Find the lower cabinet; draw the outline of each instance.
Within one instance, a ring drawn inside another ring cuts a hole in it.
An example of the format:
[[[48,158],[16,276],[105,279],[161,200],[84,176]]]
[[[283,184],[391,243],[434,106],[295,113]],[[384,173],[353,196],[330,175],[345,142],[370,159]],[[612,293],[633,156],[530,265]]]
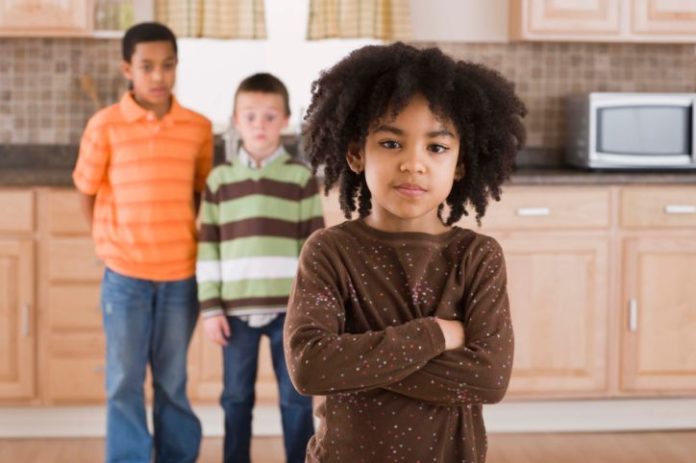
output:
[[[657,237],[633,237],[624,239],[624,276],[623,311],[621,331],[622,343],[621,388],[626,391],[647,394],[694,394],[696,390],[696,237],[681,236],[668,239]]]
[[[459,224],[497,238],[505,252],[508,274],[508,288],[516,340],[515,358],[508,398],[515,399],[696,395],[696,186],[599,186],[595,187],[553,186],[509,186],[500,203],[492,203],[480,229],[467,217]],[[0,220],[0,404],[74,404],[103,403],[105,396],[105,346],[99,297],[103,266],[96,257],[89,232],[80,213],[77,193],[67,189],[0,190],[0,204],[7,212]],[[200,321],[189,350],[189,395],[194,402],[216,403],[222,391],[222,349],[205,338]],[[278,395],[267,338],[261,338],[256,393],[257,404],[276,404]],[[327,226],[344,221],[336,191],[323,198]]]
[[[35,310],[33,281],[34,277],[33,267],[34,263],[34,244],[31,238],[0,238],[0,400],[13,399],[32,399],[35,395],[35,347],[36,337],[34,319]]]
[[[599,395],[607,391],[607,331],[609,316],[606,282],[609,274],[608,259],[608,239],[604,237],[586,237],[579,235],[551,235],[536,233],[527,236],[504,236],[499,239],[505,253],[508,276],[508,291],[515,336],[515,353],[509,396],[586,396]]]

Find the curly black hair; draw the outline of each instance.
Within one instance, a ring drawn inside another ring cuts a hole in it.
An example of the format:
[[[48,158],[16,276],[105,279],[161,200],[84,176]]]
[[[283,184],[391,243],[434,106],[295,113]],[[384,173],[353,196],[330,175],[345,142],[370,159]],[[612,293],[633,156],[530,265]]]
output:
[[[446,201],[450,211],[447,220],[442,219],[444,205],[440,205],[438,215],[444,224],[451,225],[467,214],[467,202],[475,209],[477,223],[485,213],[489,197],[499,201],[502,182],[508,178],[512,170],[516,153],[525,144],[526,132],[521,120],[526,114],[526,107],[515,94],[511,83],[496,71],[475,63],[454,60],[437,48],[420,49],[399,42],[388,45],[367,46],[354,51],[331,68],[321,73],[319,78],[312,83],[312,99],[305,118],[306,124],[303,131],[306,154],[315,172],[320,166],[324,166],[325,193],[340,179],[340,205],[347,219],[357,207],[360,218],[370,214],[371,198],[363,173],[357,174],[350,170],[346,158],[349,148],[356,146],[362,147],[370,130],[384,117],[396,117],[414,95],[421,94],[427,99],[430,108],[436,116],[452,122],[460,138],[458,166],[464,166],[464,177],[455,181]]]

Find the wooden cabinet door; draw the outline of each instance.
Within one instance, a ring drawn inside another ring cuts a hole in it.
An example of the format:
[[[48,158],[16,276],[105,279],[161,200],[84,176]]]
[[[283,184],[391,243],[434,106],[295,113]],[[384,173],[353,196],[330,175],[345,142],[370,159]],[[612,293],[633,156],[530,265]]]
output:
[[[686,36],[692,40],[696,38],[696,0],[635,0],[632,4],[631,33],[640,35],[645,34],[665,37]]]
[[[34,374],[35,364],[34,293],[33,283],[34,279],[33,265],[34,259],[33,242],[29,239],[0,239],[0,399],[21,399],[34,397],[35,391]]]
[[[621,17],[623,4],[622,0],[510,0],[510,18],[511,36],[515,39],[536,40],[592,40],[621,35],[622,29]]]
[[[621,386],[623,390],[631,392],[686,394],[696,394],[696,236],[692,238],[685,237],[657,238],[629,238],[624,241],[624,288],[623,301],[625,305],[622,330],[622,367]]]
[[[92,25],[93,1],[89,0],[0,0],[0,35],[84,35],[91,31]]]
[[[584,396],[601,395],[607,388],[608,258],[608,239],[602,236],[586,237],[579,235],[540,235],[535,232],[534,236],[514,235],[500,239],[506,258],[508,278],[508,291],[515,334],[515,353],[512,378],[509,390],[511,396],[537,397]]]

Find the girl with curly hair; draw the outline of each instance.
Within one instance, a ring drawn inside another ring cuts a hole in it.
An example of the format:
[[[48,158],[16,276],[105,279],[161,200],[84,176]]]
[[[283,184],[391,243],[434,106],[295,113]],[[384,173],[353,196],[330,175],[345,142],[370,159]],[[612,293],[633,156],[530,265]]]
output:
[[[505,264],[500,246],[491,237],[453,225],[472,208],[479,224],[490,198],[499,200],[502,182],[509,176],[517,150],[523,145],[525,136],[522,119],[527,111],[510,84],[497,72],[476,64],[454,60],[435,48],[421,49],[397,43],[360,48],[326,71],[313,84],[306,129],[307,153],[315,171],[322,166],[326,191],[339,182],[341,208],[348,219],[357,208],[357,219],[314,233],[304,245],[285,323],[285,352],[291,378],[301,394],[326,396],[316,411],[321,426],[308,445],[307,462],[485,462],[486,438],[481,405],[500,401],[506,392],[513,360],[513,337],[506,286]]]

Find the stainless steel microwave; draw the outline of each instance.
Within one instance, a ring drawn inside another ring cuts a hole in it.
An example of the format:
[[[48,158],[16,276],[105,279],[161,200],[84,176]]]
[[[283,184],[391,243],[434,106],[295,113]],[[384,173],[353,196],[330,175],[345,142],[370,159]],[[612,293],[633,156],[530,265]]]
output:
[[[569,97],[567,103],[567,119],[568,125],[566,149],[566,158],[569,163],[581,167],[603,169],[696,169],[696,93],[604,93],[597,92]]]

